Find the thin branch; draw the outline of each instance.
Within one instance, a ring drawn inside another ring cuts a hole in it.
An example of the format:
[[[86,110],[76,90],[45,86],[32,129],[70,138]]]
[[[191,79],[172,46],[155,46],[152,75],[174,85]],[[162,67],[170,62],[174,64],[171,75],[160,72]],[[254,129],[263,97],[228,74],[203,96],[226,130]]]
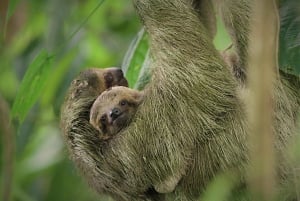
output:
[[[263,201],[272,200],[274,195],[275,182],[275,167],[274,144],[274,137],[272,132],[273,118],[273,94],[277,64],[279,21],[277,8],[274,0],[255,0],[254,2],[252,27],[250,36],[249,59],[249,75],[250,101],[248,109],[250,128],[250,155],[251,165],[249,177],[249,183],[255,200],[262,200]]]

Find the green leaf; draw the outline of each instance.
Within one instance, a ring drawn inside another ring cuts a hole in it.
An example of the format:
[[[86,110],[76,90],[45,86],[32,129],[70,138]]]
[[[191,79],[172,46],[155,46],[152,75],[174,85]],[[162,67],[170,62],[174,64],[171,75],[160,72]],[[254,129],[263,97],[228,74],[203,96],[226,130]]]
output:
[[[51,76],[52,77],[48,77],[47,86],[47,91],[44,92],[41,97],[41,102],[44,107],[46,107],[50,105],[54,102],[57,97],[57,92],[62,85],[62,82],[66,77],[67,72],[69,69],[76,56],[77,50],[73,49],[68,52],[62,57],[60,61],[56,61],[55,64],[55,68],[53,65],[54,71]]]
[[[141,76],[140,74],[143,67],[143,66],[146,67],[144,64],[147,56],[149,47],[148,42],[147,36],[143,28],[137,35],[135,39],[132,42],[124,58],[122,66],[122,69],[128,81],[129,85],[129,87],[134,87],[136,83]]]
[[[28,112],[37,100],[42,92],[45,88],[47,79],[50,74],[50,66],[52,57],[44,50],[42,50],[30,65],[22,81],[17,95],[15,100],[13,104],[12,113],[12,118],[16,118],[20,121],[23,121]]]
[[[300,16],[300,5],[299,1],[291,0],[285,0],[281,1],[280,8],[280,28],[279,59],[279,63],[280,69],[290,74],[293,74],[299,77],[300,73]]]

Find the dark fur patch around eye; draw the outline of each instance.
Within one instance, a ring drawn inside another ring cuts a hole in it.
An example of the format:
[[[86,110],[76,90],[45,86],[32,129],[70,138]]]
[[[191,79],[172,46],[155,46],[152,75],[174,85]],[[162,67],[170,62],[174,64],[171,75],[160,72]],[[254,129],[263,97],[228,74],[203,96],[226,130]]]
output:
[[[136,107],[137,105],[137,103],[132,101],[129,101],[125,99],[124,99],[120,101],[119,104],[121,106],[126,106],[126,105],[130,107]],[[121,103],[125,102],[125,104],[124,105]]]
[[[102,124],[106,123],[106,116],[104,115],[102,115],[99,121],[100,121],[101,125]]]
[[[100,129],[101,129],[103,133],[106,133],[107,131],[107,124],[106,126],[107,117],[104,115],[102,115],[99,120],[99,125],[101,125]]]
[[[124,106],[128,104],[128,101],[124,99],[120,101],[119,104],[120,106]]]
[[[109,72],[104,75],[104,76],[106,88],[108,88],[112,87],[112,86],[114,79],[113,74]]]

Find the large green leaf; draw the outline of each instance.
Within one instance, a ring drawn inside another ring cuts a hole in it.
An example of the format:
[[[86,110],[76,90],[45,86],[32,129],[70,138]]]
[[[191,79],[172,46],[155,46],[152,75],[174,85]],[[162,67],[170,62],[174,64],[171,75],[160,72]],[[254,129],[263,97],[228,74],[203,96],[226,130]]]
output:
[[[37,56],[31,64],[28,69],[22,81],[17,95],[15,100],[13,104],[12,113],[12,118],[17,118],[21,121],[23,121],[27,113],[37,100],[44,89],[46,85],[46,81],[50,75],[50,66],[52,58],[47,52],[43,50]]]
[[[148,59],[146,59],[148,54],[148,50],[149,48],[147,36],[144,30],[143,28],[137,35],[133,41],[132,42],[124,58],[122,66],[122,69],[128,81],[129,85],[129,87],[135,87],[138,81],[141,76],[144,80],[145,78],[143,75],[144,72],[148,72],[149,71],[144,68],[148,69],[150,65],[146,65]]]
[[[284,71],[291,74],[298,76],[300,75],[300,2],[297,0],[283,0],[280,4],[280,33],[279,64],[280,68]]]
[[[47,106],[55,102],[55,99],[57,99],[57,93],[60,88],[61,88],[63,80],[65,80],[67,76],[67,71],[68,71],[70,67],[72,62],[76,56],[76,49],[73,49],[64,54],[64,56],[60,58],[60,60],[55,62],[55,66],[53,66],[53,72],[52,76],[48,78],[47,85],[47,90],[43,94],[41,98],[41,102],[43,106]]]

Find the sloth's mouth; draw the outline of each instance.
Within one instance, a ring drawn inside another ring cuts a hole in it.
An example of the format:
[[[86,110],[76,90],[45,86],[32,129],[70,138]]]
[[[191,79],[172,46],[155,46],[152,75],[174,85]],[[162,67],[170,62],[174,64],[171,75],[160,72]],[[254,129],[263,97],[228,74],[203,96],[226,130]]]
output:
[[[115,135],[116,134],[119,132],[127,125],[128,119],[126,112],[122,112],[118,117],[113,120],[112,121],[109,125],[111,127],[112,133],[113,134]]]
[[[110,125],[115,126],[121,126],[126,119],[126,113],[122,112],[121,112],[119,116],[111,120]]]

